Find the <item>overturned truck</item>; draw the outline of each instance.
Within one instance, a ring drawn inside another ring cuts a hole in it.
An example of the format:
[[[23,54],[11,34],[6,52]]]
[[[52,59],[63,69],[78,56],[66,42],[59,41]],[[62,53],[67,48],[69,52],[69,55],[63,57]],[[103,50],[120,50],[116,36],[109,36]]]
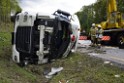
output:
[[[67,57],[70,52],[75,52],[75,51],[77,47],[77,42],[79,37],[80,31],[80,25],[78,19],[76,15],[70,15],[69,13],[59,10],[57,10],[54,14],[50,15],[36,14],[38,15],[31,15],[27,13],[20,13],[15,16],[15,21],[14,19],[15,25],[14,32],[12,32],[12,59],[17,63],[21,64],[26,65],[29,63],[34,63],[39,64],[48,62],[52,60],[53,59],[64,57]]]

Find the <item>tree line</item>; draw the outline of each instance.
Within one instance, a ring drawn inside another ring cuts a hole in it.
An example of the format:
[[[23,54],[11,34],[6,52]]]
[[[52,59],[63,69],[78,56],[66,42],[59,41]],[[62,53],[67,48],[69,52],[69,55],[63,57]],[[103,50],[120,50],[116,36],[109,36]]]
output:
[[[21,9],[19,5],[17,0],[0,0],[0,22],[5,22],[10,20],[10,15],[11,11],[16,11],[17,12],[21,11]]]
[[[83,6],[80,11],[76,13],[78,16],[80,21],[81,27],[82,29],[87,31],[88,32],[93,22],[94,23],[99,23],[103,21],[106,21],[107,14],[106,9],[107,11],[107,1],[109,0],[97,0],[95,3],[87,6]],[[118,11],[124,13],[124,0],[116,0],[117,2],[117,7]]]
[[[17,0],[0,0],[0,32],[10,32],[11,29],[12,31],[13,23],[11,23],[10,16],[12,11],[19,12],[21,12],[22,9],[20,7]]]

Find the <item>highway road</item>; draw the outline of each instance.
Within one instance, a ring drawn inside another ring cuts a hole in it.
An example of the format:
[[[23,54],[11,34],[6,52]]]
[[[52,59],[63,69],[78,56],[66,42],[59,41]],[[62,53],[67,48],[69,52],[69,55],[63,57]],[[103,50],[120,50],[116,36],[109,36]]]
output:
[[[119,49],[118,47],[110,46],[101,46],[101,48],[93,47],[88,46],[88,45],[89,44],[85,45],[84,46],[82,42],[82,46],[84,47],[80,47],[81,45],[77,45],[79,46],[77,51],[81,53],[85,53],[91,56],[92,56],[96,57],[101,58],[106,61],[109,61],[124,67],[124,49]],[[86,44],[86,42],[84,43],[85,44]]]

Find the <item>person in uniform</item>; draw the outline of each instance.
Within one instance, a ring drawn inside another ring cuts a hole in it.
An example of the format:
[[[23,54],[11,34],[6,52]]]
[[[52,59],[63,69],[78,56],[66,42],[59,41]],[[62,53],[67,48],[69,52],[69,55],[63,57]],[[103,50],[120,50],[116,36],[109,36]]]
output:
[[[96,42],[98,43],[96,43],[99,48],[101,45],[101,40],[103,36],[103,30],[101,26],[102,25],[98,25],[97,27],[96,34]]]
[[[91,42],[92,42],[91,46],[95,46],[96,44],[96,27],[95,23],[93,23],[91,28],[90,31]]]

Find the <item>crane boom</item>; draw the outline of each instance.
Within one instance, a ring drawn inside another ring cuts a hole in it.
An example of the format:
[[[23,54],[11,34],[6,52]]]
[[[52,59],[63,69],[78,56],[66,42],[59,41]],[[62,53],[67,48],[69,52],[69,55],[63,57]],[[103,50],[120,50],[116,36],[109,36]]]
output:
[[[117,12],[117,5],[116,0],[108,0],[108,13]]]
[[[109,24],[108,28],[109,26],[112,27],[118,27],[117,18],[117,12],[118,14],[117,7],[116,0],[108,0],[107,7],[107,23]]]

